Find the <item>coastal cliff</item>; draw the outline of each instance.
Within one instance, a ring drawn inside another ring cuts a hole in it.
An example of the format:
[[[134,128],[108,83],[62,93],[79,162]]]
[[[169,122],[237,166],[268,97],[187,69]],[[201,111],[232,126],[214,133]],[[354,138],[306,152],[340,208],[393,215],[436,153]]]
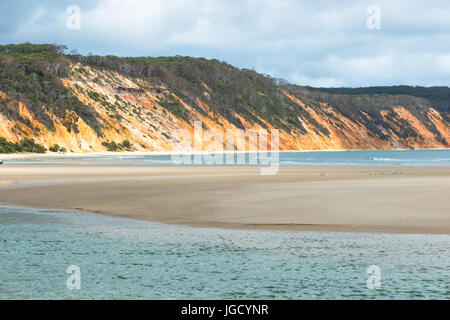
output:
[[[64,54],[64,48],[52,45],[16,45],[0,46],[0,137],[14,143],[28,137],[46,148],[57,145],[74,152],[89,152],[111,150],[172,151],[179,142],[179,137],[173,134],[178,129],[185,129],[193,134],[194,120],[202,121],[203,128],[222,133],[227,129],[279,129],[281,150],[450,148],[450,88],[443,87],[434,89],[407,87],[407,89],[353,92],[297,86],[245,69],[238,69],[224,62],[191,57],[125,58],[110,56],[83,56],[76,54]]]

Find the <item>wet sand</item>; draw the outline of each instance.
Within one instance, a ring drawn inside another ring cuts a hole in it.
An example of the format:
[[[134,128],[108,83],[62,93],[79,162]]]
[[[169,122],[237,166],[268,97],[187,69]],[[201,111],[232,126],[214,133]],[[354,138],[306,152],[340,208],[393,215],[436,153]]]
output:
[[[6,163],[0,167],[0,203],[5,204],[43,208],[76,210],[165,223],[204,227],[275,230],[304,230],[450,234],[450,167],[341,167],[283,166],[275,176],[259,176],[259,167],[202,167],[99,165],[73,162],[52,164],[36,163],[18,164]]]

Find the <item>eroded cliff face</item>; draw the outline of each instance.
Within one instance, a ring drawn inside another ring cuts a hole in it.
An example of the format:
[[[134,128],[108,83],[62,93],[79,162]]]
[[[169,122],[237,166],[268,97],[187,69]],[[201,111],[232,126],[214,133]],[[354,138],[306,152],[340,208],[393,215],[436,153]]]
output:
[[[53,122],[52,126],[42,123],[24,102],[13,99],[0,90],[0,101],[4,105],[0,111],[0,136],[14,142],[18,141],[24,137],[32,138],[38,143],[48,147],[57,144],[73,152],[83,152],[106,151],[106,147],[101,143],[106,141],[119,143],[129,139],[135,151],[174,151],[182,141],[177,129],[186,129],[193,138],[194,132],[194,120],[201,121],[204,129],[224,135],[225,129],[239,129],[235,121],[230,121],[230,115],[239,121],[242,129],[279,129],[279,146],[281,150],[369,149],[418,148],[448,148],[450,140],[450,127],[444,117],[434,108],[426,106],[421,107],[422,121],[405,106],[398,105],[380,109],[378,120],[362,110],[356,119],[350,118],[328,103],[318,102],[279,87],[277,94],[282,95],[290,101],[296,117],[277,119],[276,124],[256,113],[242,113],[231,107],[228,116],[214,111],[208,103],[208,96],[213,93],[206,83],[202,83],[204,90],[201,97],[192,98],[190,104],[167,85],[162,84],[154,85],[142,78],[136,78],[111,70],[96,68],[78,63],[71,63],[68,76],[60,79],[63,85],[87,108],[93,109],[101,126],[100,132],[93,129],[75,111],[67,111],[65,115],[56,116],[49,108],[44,107],[46,114]],[[207,137],[203,150],[219,150],[224,147],[224,141]],[[244,136],[235,141],[240,146],[248,144],[249,139]],[[13,119],[9,114],[8,110],[18,115]],[[373,123],[374,127],[370,128],[366,123]]]

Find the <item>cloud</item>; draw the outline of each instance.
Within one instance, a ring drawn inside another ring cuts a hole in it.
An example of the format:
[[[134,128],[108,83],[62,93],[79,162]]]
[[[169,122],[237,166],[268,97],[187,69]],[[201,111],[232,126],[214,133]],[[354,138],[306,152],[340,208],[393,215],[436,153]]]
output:
[[[297,73],[293,73],[290,77],[291,82],[297,83],[301,83],[302,85],[314,87],[340,87],[344,86],[344,83],[334,78],[311,78]]]
[[[297,83],[318,86],[359,86],[405,84],[426,85],[449,85],[450,73],[448,53],[450,49],[450,2],[442,0],[428,1],[399,0],[394,2],[385,0],[322,1],[274,0],[137,0],[120,1],[116,0],[92,1],[46,0],[35,3],[23,0],[13,2],[1,0],[0,5],[0,43],[15,43],[27,41],[65,44],[70,48],[76,48],[80,53],[111,54],[126,56],[141,55],[186,55],[220,59],[239,67],[249,68]],[[81,7],[81,30],[69,30],[66,26],[67,16],[66,9],[71,3]],[[381,9],[381,30],[369,30],[366,25],[367,15],[366,8],[374,3]]]
[[[447,54],[439,56],[435,59],[436,62],[437,72],[440,72],[445,74],[448,75],[450,74],[450,54]]]

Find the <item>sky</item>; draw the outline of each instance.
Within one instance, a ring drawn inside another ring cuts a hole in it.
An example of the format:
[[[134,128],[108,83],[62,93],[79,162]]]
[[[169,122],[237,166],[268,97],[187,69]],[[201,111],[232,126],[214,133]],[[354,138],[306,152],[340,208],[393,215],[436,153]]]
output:
[[[371,0],[347,0],[343,1],[315,0],[79,0],[43,0],[39,1],[21,0],[0,0],[0,44],[20,43],[25,42],[62,44],[83,54],[130,56],[171,56],[178,55],[219,59],[240,68],[247,68],[298,84],[319,87],[355,87],[385,85],[395,85],[450,86],[450,0],[397,0],[393,1]]]

